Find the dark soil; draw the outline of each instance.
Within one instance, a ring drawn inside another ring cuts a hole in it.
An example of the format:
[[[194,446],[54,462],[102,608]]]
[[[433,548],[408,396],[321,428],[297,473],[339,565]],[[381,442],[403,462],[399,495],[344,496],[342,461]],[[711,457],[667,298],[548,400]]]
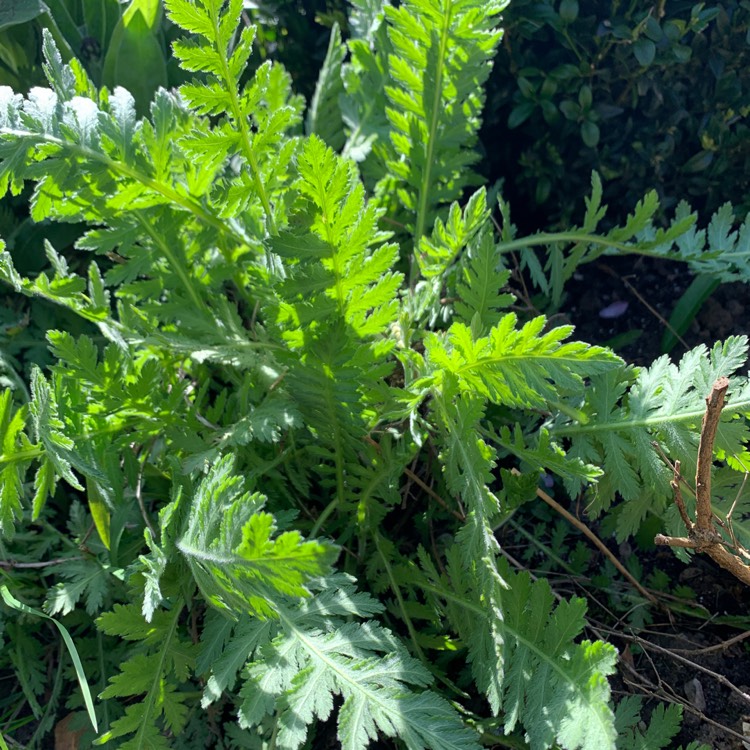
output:
[[[629,363],[646,367],[662,353],[661,342],[673,309],[694,278],[684,264],[643,257],[611,257],[581,267],[566,288],[567,296],[563,311],[567,319],[576,326],[575,338],[588,342],[612,345]],[[750,302],[746,285],[740,283],[721,285],[705,303],[690,328],[682,337],[686,346],[679,342],[670,353],[673,359],[678,359],[685,350],[702,343],[710,347],[714,342],[736,334],[750,334]],[[620,317],[607,319],[599,316],[601,311],[617,301],[628,302],[627,310]]]
[[[617,645],[627,656],[630,669],[622,669],[621,675],[631,692],[654,693],[663,699],[684,703],[683,725],[675,746],[695,741],[704,743],[715,750],[742,750],[743,719],[750,720],[750,655],[746,638],[750,624],[750,591],[706,557],[695,557],[690,565],[682,565],[668,549],[659,548],[650,553],[638,553],[643,563],[669,572],[676,584],[689,586],[697,593],[692,603],[704,609],[704,618],[681,616],[673,611],[671,619],[656,611],[654,624],[638,635],[640,643],[624,639]]]
[[[725,647],[716,646],[750,631],[750,591],[709,559],[696,556],[689,565],[682,564],[669,549],[657,548],[636,553],[646,573],[657,568],[666,571],[675,585],[688,585],[696,592],[695,602],[706,609],[703,617],[682,616],[674,611],[670,617],[656,611],[654,624],[638,635],[658,648],[643,647],[627,636],[619,640],[612,636],[626,664],[621,670],[622,683],[614,686],[628,692],[650,691],[663,699],[669,696],[685,704],[683,728],[674,747],[698,740],[717,750],[742,750],[743,720],[750,723],[750,638],[738,640]],[[576,328],[574,338],[592,343],[610,344],[630,363],[645,367],[662,354],[661,339],[672,310],[693,279],[682,264],[645,258],[613,257],[582,267],[567,288],[567,296],[561,312]],[[677,361],[685,350],[701,343],[710,345],[733,334],[750,333],[750,306],[744,284],[721,285],[705,304],[680,343],[669,354]],[[629,303],[625,312],[616,318],[601,317],[599,312],[618,301]],[[750,734],[750,725],[743,727]]]

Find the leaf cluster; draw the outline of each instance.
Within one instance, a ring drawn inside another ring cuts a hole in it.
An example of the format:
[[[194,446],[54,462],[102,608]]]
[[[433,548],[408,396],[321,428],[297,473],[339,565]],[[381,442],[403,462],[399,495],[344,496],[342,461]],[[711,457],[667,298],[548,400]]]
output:
[[[523,227],[561,227],[573,224],[577,204],[587,192],[587,175],[595,168],[607,176],[606,198],[615,211],[615,221],[621,221],[631,205],[650,188],[659,184],[664,213],[686,198],[705,217],[718,210],[730,195],[739,204],[738,215],[743,219],[748,209],[743,182],[747,166],[747,122],[735,116],[746,102],[748,82],[741,72],[747,67],[746,32],[749,12],[724,2],[674,5],[655,17],[648,2],[635,2],[624,8],[613,2],[593,3],[584,0],[542,1],[517,0],[504,13],[506,41],[498,54],[495,73],[490,80],[483,138],[489,173],[504,175],[506,196],[519,208],[518,217]],[[559,201],[561,194],[573,200]]]
[[[583,227],[558,238],[517,238],[508,220],[497,236],[485,188],[457,201],[476,180],[471,170],[486,77],[499,39],[498,4],[447,0],[355,5],[348,44],[334,30],[323,74],[302,135],[302,104],[282,67],[266,61],[247,76],[255,30],[242,24],[241,0],[168,0],[168,15],[185,33],[173,49],[191,78],[176,92],[158,91],[145,118],[126,89],[98,89],[78,65],[65,65],[49,34],[44,40],[49,87],[22,95],[0,86],[0,189],[17,194],[32,183],[32,218],[87,226],[70,257],[47,244],[48,267],[35,276],[20,273],[11,252],[0,252],[0,277],[19,295],[56,305],[87,324],[86,333],[48,332],[51,367],[32,369],[28,389],[6,387],[0,395],[0,524],[12,588],[78,628],[85,671],[98,682],[102,730],[95,742],[125,748],[187,747],[209,729],[223,747],[321,745],[330,726],[343,746],[360,749],[384,736],[412,748],[478,748],[485,719],[532,748],[601,749],[638,742],[634,721],[617,720],[608,681],[617,660],[612,644],[582,639],[587,604],[580,597],[556,602],[549,584],[510,570],[496,535],[497,525],[531,497],[543,472],[560,475],[570,493],[592,491],[605,511],[619,493],[626,501],[614,519],[622,537],[635,530],[667,481],[651,440],[688,466],[699,434],[702,398],[716,376],[737,373],[747,357],[744,338],[692,351],[678,367],[663,359],[639,373],[608,349],[571,340],[572,328],[512,310],[504,257],[515,246],[551,245],[545,264],[526,256],[527,266],[551,296],[575,266],[607,248],[656,254],[676,243],[684,258],[707,263],[690,216],[680,216],[669,229],[651,231],[656,197],[648,195],[623,225],[600,235],[601,185],[596,178]],[[745,454],[748,381],[736,375],[717,450],[735,476]],[[28,705],[40,710],[41,674],[17,666]],[[35,635],[24,640],[10,616],[17,655],[42,649]],[[49,566],[50,580],[29,582],[32,559]],[[713,235],[732,236],[719,220]]]

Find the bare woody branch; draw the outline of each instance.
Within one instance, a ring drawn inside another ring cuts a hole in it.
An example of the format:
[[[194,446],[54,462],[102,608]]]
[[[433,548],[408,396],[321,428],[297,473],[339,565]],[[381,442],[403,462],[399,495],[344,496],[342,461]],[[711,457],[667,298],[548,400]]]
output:
[[[706,554],[744,583],[750,586],[750,568],[726,548],[724,541],[715,526],[711,498],[711,484],[714,442],[729,383],[725,376],[716,380],[706,401],[707,405],[702,424],[698,453],[695,484],[696,508],[696,519],[693,523],[687,514],[680,490],[680,462],[675,462],[673,479],[671,483],[674,495],[675,503],[688,533],[688,537],[671,537],[660,534],[655,537],[655,543],[674,547],[691,548]]]

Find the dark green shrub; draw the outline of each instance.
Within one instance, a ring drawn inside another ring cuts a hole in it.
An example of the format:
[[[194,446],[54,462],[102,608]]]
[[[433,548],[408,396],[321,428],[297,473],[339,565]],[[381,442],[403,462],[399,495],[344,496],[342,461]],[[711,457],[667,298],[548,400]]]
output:
[[[539,226],[566,219],[577,197],[586,193],[592,168],[602,173],[606,187],[605,198],[611,205],[628,206],[649,187],[657,186],[664,210],[685,198],[706,215],[730,199],[742,217],[747,211],[750,158],[747,118],[750,108],[750,48],[748,44],[749,4],[730,1],[710,4],[683,2],[653,4],[640,0],[631,3],[566,0],[515,0],[504,15],[506,34],[491,80],[483,140],[491,174],[506,177],[505,194],[517,208],[514,216],[524,225]]]

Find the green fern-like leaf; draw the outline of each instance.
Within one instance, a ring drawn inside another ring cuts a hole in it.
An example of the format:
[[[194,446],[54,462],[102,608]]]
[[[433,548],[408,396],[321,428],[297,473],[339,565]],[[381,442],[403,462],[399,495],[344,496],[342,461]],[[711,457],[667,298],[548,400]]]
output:
[[[352,615],[367,616],[380,609],[368,596],[356,592],[344,576],[329,580],[329,588],[298,608],[281,612],[281,629],[249,662],[241,694],[244,699],[239,711],[241,726],[254,727],[279,704],[284,707],[276,714],[278,747],[297,748],[304,742],[307,726],[315,719],[326,720],[333,711],[333,697],[338,694],[344,700],[338,713],[338,737],[342,747],[352,750],[366,747],[380,734],[400,737],[408,748],[441,750],[478,749],[474,733],[463,726],[450,704],[423,688],[431,683],[430,673],[405,653],[391,633],[372,622],[346,622],[341,618]]]
[[[324,574],[331,549],[315,542],[302,542],[295,531],[270,540],[270,515],[259,512],[260,499],[241,492],[241,480],[231,474],[231,461],[225,458],[201,485],[188,520],[188,530],[178,543],[209,603],[240,620],[232,630],[214,618],[207,626],[204,643],[218,636],[223,640],[222,658],[216,663],[203,700],[207,704],[215,700],[222,688],[230,684],[244,661],[248,661],[239,722],[247,727],[261,724],[265,716],[278,711],[278,746],[296,748],[303,743],[313,718],[327,719],[333,708],[333,696],[339,694],[345,699],[339,714],[339,734],[343,747],[363,748],[381,732],[402,737],[412,748],[477,748],[471,731],[465,729],[450,705],[437,696],[421,691],[432,680],[422,666],[405,654],[395,638],[374,622],[345,622],[347,616],[369,617],[380,611],[380,604],[354,590],[349,579],[342,577],[312,578]],[[101,618],[107,633],[114,628],[127,637],[153,637],[143,622],[116,625],[113,618]],[[122,677],[134,694],[148,687],[146,677],[137,685]],[[159,632],[159,621],[169,614],[155,613],[154,630]],[[308,600],[302,599],[315,584],[317,594]],[[247,619],[248,611],[271,619]]]
[[[652,222],[659,207],[657,194],[652,190],[640,201],[622,226],[617,226],[604,233],[596,234],[599,223],[606,213],[607,207],[601,204],[602,186],[599,175],[592,173],[592,196],[586,199],[586,213],[582,226],[557,233],[542,233],[519,239],[509,237],[498,247],[501,252],[520,250],[522,266],[528,270],[535,285],[551,296],[555,306],[561,302],[564,285],[580,265],[595,260],[604,253],[637,254],[687,262],[694,273],[717,278],[724,282],[747,281],[750,277],[750,223],[746,221],[737,228],[731,204],[725,204],[713,216],[706,229],[699,229],[696,224],[697,216],[684,201],[678,204],[673,222],[668,227],[659,227]],[[533,246],[546,246],[546,258],[542,263],[532,250]]]
[[[351,162],[339,158],[316,136],[311,136],[301,149],[297,162],[300,177],[294,186],[307,201],[296,220],[310,227],[307,234],[285,232],[272,242],[273,249],[292,263],[296,260],[299,267],[292,266],[292,279],[278,291],[289,300],[282,303],[281,314],[293,324],[310,323],[331,314],[339,314],[361,338],[383,332],[396,316],[397,304],[396,295],[403,276],[392,271],[397,257],[397,245],[383,242],[390,236],[376,227],[382,212],[372,204],[366,204],[363,187]],[[292,345],[299,345],[298,340],[291,340]]]
[[[670,742],[680,729],[682,714],[682,707],[674,704],[668,706],[660,705],[655,707],[645,731],[638,726],[641,717],[642,699],[636,696],[626,696],[617,705],[615,716],[616,727],[618,731],[617,750],[660,750],[668,746]]]
[[[477,569],[487,565],[486,560],[467,568],[460,542],[449,550],[447,574],[441,576],[423,554],[422,561],[429,579],[415,585],[423,588],[456,629],[469,650],[469,659],[477,684],[483,689],[495,712],[501,709],[506,733],[521,723],[533,750],[552,747],[557,743],[568,750],[614,748],[616,732],[613,713],[609,705],[610,691],[606,678],[615,671],[616,649],[602,642],[576,641],[584,627],[585,602],[581,598],[555,604],[547,581],[532,582],[528,573],[513,573],[503,558],[493,562],[495,582],[476,582]],[[495,588],[491,598],[487,596],[490,588]]]
[[[259,624],[257,620],[246,616],[240,616],[236,621],[214,611],[209,613],[201,635],[202,650],[199,656],[196,667],[199,674],[209,674],[201,703],[204,708],[220,699],[225,690],[233,689],[240,673],[254,653],[262,646],[270,641],[275,631],[275,625],[270,619]]]
[[[200,486],[190,511],[185,532],[176,545],[187,561],[206,599],[216,606],[230,612],[250,612],[265,617],[277,617],[277,602],[309,595],[308,583],[313,578],[325,575],[336,550],[329,545],[311,541],[303,541],[298,531],[287,531],[274,538],[276,529],[273,517],[261,511],[266,498],[245,492],[240,478],[232,473],[233,461],[228,455],[217,463]]]
[[[605,350],[589,350],[585,345],[559,343],[570,331],[557,329],[541,335],[544,321],[537,318],[515,333],[515,315],[507,314],[483,339],[475,340],[468,326],[455,322],[447,334],[448,346],[434,333],[425,340],[426,363],[435,371],[418,384],[431,383],[433,413],[440,428],[441,458],[448,489],[467,506],[466,522],[459,532],[450,558],[451,580],[442,590],[461,592],[462,599],[473,602],[472,615],[464,620],[460,612],[453,612],[452,622],[466,640],[473,676],[495,712],[503,710],[508,731],[522,721],[534,748],[549,748],[556,741],[567,749],[613,747],[615,733],[606,677],[614,668],[614,650],[602,643],[574,645],[573,639],[583,630],[583,601],[571,602],[552,614],[549,588],[528,589],[529,581],[509,580],[510,572],[498,560],[499,548],[492,529],[500,509],[497,496],[489,490],[496,451],[479,435],[487,401],[545,408],[536,399],[545,392],[551,395],[560,389],[580,393],[584,387],[575,369],[592,364],[606,371],[618,367],[618,359]],[[525,683],[538,667],[543,675],[539,684],[548,688],[541,697]],[[555,644],[539,663],[539,644],[545,641],[545,628]],[[549,710],[557,712],[557,730],[544,722],[543,713]],[[534,357],[551,358],[543,367]],[[535,395],[525,392],[530,385]]]
[[[32,380],[31,384],[32,398],[29,408],[34,435],[37,441],[43,446],[45,451],[35,478],[35,494],[33,502],[33,516],[38,517],[48,496],[53,494],[59,476],[76,489],[83,490],[82,486],[72,471],[72,462],[74,458],[72,454],[73,441],[63,433],[64,425],[58,416],[57,403],[53,392],[40,370],[36,367],[32,372]]]
[[[476,393],[496,403],[528,408],[544,408],[547,399],[556,399],[561,391],[581,391],[582,376],[614,369],[621,361],[610,350],[577,342],[561,343],[570,334],[573,327],[563,326],[542,333],[546,323],[545,317],[538,317],[516,329],[516,314],[507,313],[486,337],[475,337],[470,328],[462,323],[454,323],[444,336],[429,334],[425,340],[426,359],[438,373],[450,373],[455,376],[460,390]]]
[[[397,7],[385,6],[389,37],[393,48],[388,60],[391,85],[386,88],[390,105],[386,111],[391,127],[392,156],[387,167],[401,181],[400,200],[414,218],[413,235],[417,243],[434,223],[439,207],[458,198],[465,187],[473,181],[470,167],[478,158],[473,150],[484,100],[483,85],[489,75],[492,57],[502,34],[495,26],[498,14],[504,6],[501,2],[456,2],[452,0],[410,0]]]
[[[201,129],[183,142],[183,146],[196,157],[206,145],[211,149],[216,164],[230,153],[240,153],[246,167],[227,195],[226,208],[235,215],[246,211],[255,200],[260,204],[269,229],[273,235],[279,218],[272,201],[279,186],[284,184],[283,175],[294,151],[282,145],[286,135],[301,119],[301,99],[290,96],[288,75],[279,67],[266,63],[257,71],[253,80],[245,88],[240,88],[240,79],[251,53],[255,30],[252,26],[245,27],[234,45],[235,34],[243,7],[242,0],[193,2],[186,0],[167,0],[166,9],[172,20],[195,34],[197,40],[179,41],[174,44],[174,52],[186,70],[204,74],[204,78],[182,86],[179,93],[198,114],[221,116],[210,135]]]
[[[455,290],[459,299],[455,305],[456,314],[467,324],[475,325],[481,333],[485,333],[500,321],[503,309],[508,307],[515,299],[513,295],[499,292],[510,279],[510,272],[502,267],[491,233],[485,230],[469,246],[469,251],[464,265],[461,269],[459,281]]]
[[[110,729],[97,740],[97,745],[132,735],[117,746],[134,750],[141,750],[148,747],[168,749],[170,744],[164,732],[180,733],[187,719],[186,693],[177,689],[179,684],[187,680],[194,664],[195,650],[192,645],[181,640],[178,634],[178,623],[184,605],[178,602],[170,612],[158,612],[149,624],[135,605],[116,605],[113,611],[100,616],[97,621],[99,628],[108,635],[141,641],[149,647],[147,652],[136,652],[122,665],[119,673],[110,678],[110,683],[100,696],[104,699],[115,698],[139,699],[127,707],[124,715],[112,722]]]
[[[0,395],[0,445],[2,445],[2,464],[0,464],[0,530],[5,538],[11,538],[15,529],[15,522],[21,519],[23,511],[21,500],[24,496],[23,485],[26,471],[30,461],[23,458],[23,454],[19,455],[20,451],[29,449],[31,445],[24,432],[26,408],[13,409],[13,392],[7,388]]]
[[[459,256],[463,249],[472,242],[481,230],[486,227],[489,215],[486,202],[486,191],[482,188],[473,194],[462,211],[456,201],[452,204],[445,222],[440,218],[436,219],[431,234],[420,238],[418,246],[417,257],[422,275],[427,278],[441,277]]]
[[[57,566],[52,572],[56,573],[67,580],[58,584],[49,591],[45,604],[46,611],[52,615],[58,613],[67,614],[72,611],[79,600],[84,596],[86,611],[91,615],[97,614],[101,609],[109,590],[108,574],[97,560],[73,560]]]
[[[631,253],[649,255],[663,255],[668,252],[674,242],[691,230],[696,218],[695,214],[678,213],[673,223],[665,228],[654,227],[653,218],[659,206],[657,192],[651,191],[640,201],[622,226],[616,226],[605,233],[596,234],[599,223],[606,213],[606,206],[601,205],[602,185],[598,173],[592,173],[592,196],[586,199],[586,211],[582,225],[562,232],[542,233],[518,239],[509,236],[498,246],[501,252],[520,250],[522,268],[528,269],[533,283],[551,297],[552,303],[557,306],[561,302],[564,286],[581,264],[591,262],[607,252]],[[541,262],[532,249],[537,246],[547,247],[546,258]]]
[[[315,91],[307,114],[306,129],[308,135],[314,133],[335,151],[339,151],[345,142],[345,136],[339,101],[344,92],[342,77],[342,64],[346,54],[346,48],[341,39],[341,33],[338,23],[333,24],[327,54],[320,71]]]
[[[688,226],[687,230],[676,236],[660,236],[651,226],[642,232],[639,239],[658,243],[654,249],[654,254],[676,260],[686,261],[694,274],[711,276],[726,283],[741,281],[747,283],[750,278],[750,223],[746,219],[739,227],[735,223],[735,213],[730,203],[724,204],[713,216],[705,229],[698,229],[695,223],[695,215],[684,201],[679,203],[675,213],[675,224],[681,223]]]
[[[387,101],[385,91],[388,80],[387,50],[390,48],[382,21],[383,17],[382,7],[377,7],[370,19],[366,33],[372,37],[369,42],[362,38],[356,38],[349,41],[350,61],[342,66],[342,75],[345,92],[340,101],[342,119],[346,128],[347,138],[341,153],[360,163],[362,171],[369,184],[373,184],[384,177],[386,170],[383,144],[387,142],[390,129],[385,113]],[[384,3],[375,2],[379,6]]]
[[[504,426],[497,432],[489,428],[488,433],[495,443],[519,459],[535,472],[547,471],[561,477],[565,483],[574,486],[580,482],[591,483],[597,481],[603,474],[603,470],[593,464],[588,464],[566,453],[561,446],[552,441],[548,429],[542,426],[533,437],[524,435],[520,425],[516,423],[514,431]]]

